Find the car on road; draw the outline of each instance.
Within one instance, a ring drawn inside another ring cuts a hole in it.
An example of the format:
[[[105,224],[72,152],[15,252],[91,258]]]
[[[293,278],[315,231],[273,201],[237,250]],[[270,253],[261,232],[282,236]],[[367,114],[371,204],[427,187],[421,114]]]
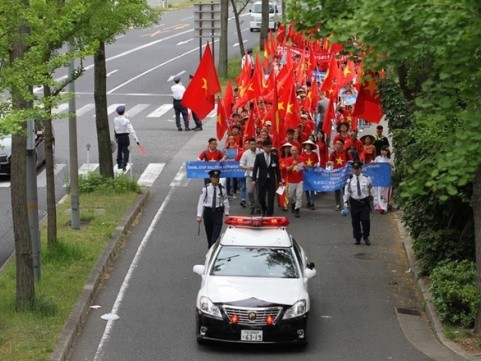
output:
[[[252,33],[255,29],[260,31],[262,20],[262,1],[257,1],[252,4],[250,11],[251,16],[249,26]],[[270,30],[277,31],[279,24],[279,9],[277,3],[273,2],[269,2],[269,22],[268,27]]]
[[[0,136],[0,175],[5,175],[9,176],[11,172],[12,139],[12,135],[7,135],[3,136]],[[35,142],[36,166],[38,167],[43,164],[46,160],[45,149],[45,144],[44,127],[41,121],[35,121]]]
[[[211,341],[217,341],[239,343],[290,343],[302,345],[307,344],[307,321],[310,308],[308,281],[316,275],[314,264],[309,262],[303,249],[287,230],[288,221],[287,217],[244,217],[230,216],[225,219],[227,228],[216,243],[209,249],[204,265],[195,265],[192,270],[202,278],[196,302],[196,329],[197,341],[201,344]]]

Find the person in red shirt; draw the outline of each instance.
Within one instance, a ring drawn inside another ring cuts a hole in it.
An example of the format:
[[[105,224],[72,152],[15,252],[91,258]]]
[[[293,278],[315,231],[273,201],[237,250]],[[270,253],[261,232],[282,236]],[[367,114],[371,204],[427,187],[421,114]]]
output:
[[[319,167],[319,158],[318,154],[314,151],[316,147],[316,144],[310,140],[306,140],[308,141],[303,142],[304,149],[302,155],[304,162],[304,167]],[[315,192],[311,191],[305,191],[306,196],[307,200],[307,208],[312,209],[310,210],[315,210],[314,200],[315,198]]]
[[[356,161],[360,161],[361,157],[363,157],[364,146],[363,142],[358,139],[357,140],[358,131],[356,130],[351,130],[350,135],[350,137],[346,140],[345,141],[344,145],[344,149],[350,152],[352,160]]]
[[[201,161],[212,162],[222,161],[224,158],[224,153],[221,151],[217,149],[217,142],[216,138],[210,138],[208,141],[208,145],[207,149],[206,149],[200,153],[197,160]],[[210,178],[206,178],[205,177],[204,182],[206,185],[210,183]]]
[[[317,141],[316,141],[318,149],[320,161],[320,167],[325,168],[329,157],[329,149],[324,131],[320,130],[317,134]]]
[[[342,139],[338,139],[334,145],[334,151],[329,155],[329,160],[326,164],[328,169],[338,169],[346,166],[348,161],[352,160],[349,152],[344,150],[344,143]],[[336,209],[338,212],[341,208],[341,190],[335,190],[335,195]]]
[[[376,157],[376,149],[373,143],[375,139],[373,135],[365,135],[360,138],[360,140],[364,143],[363,150],[363,156],[362,160],[365,165],[374,161]]]
[[[302,206],[303,180],[303,175],[302,170],[305,164],[303,156],[300,155],[297,147],[293,146],[291,148],[291,157],[285,159],[285,163],[287,175],[287,183],[288,197],[291,204],[291,208],[294,213],[296,218],[300,218],[300,210]]]
[[[286,142],[281,145],[279,157],[280,169],[282,179],[286,180],[287,178],[287,172],[286,168],[285,161],[288,157],[291,157],[291,153],[290,150],[292,146],[292,144],[288,142]],[[288,202],[287,189],[285,189],[283,194],[279,194],[278,197],[278,202],[280,206],[284,211],[288,210],[287,206]]]
[[[292,128],[288,128],[286,131],[286,142],[290,143],[292,146],[296,146],[299,150],[301,147],[300,143],[296,140],[294,138],[295,134],[295,130]]]
[[[350,126],[349,123],[345,122],[342,122],[337,125],[337,130],[338,134],[334,137],[333,144],[335,144],[337,140],[341,139],[343,142],[344,144],[350,137],[349,130]]]

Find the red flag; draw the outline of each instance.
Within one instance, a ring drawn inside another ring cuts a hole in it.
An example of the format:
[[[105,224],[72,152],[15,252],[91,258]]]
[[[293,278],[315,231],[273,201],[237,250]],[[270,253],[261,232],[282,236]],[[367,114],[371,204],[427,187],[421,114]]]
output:
[[[335,104],[334,102],[331,98],[330,100],[323,120],[322,129],[329,140],[331,138],[332,126],[332,121],[335,117],[335,108],[334,110]]]
[[[378,93],[378,89],[375,77],[372,77],[364,83],[362,85],[356,100],[353,116],[354,119],[360,118],[372,123],[379,123],[383,116],[383,112],[380,103],[380,99]]]
[[[215,94],[221,90],[211,51],[209,44],[207,44],[204,54],[196,71],[184,94],[182,101],[183,105],[189,108],[201,119],[205,118],[215,106]]]
[[[324,80],[321,86],[320,90],[326,93],[327,97],[332,99],[335,95],[337,98],[337,94],[339,89],[339,80],[340,72],[337,65],[337,61],[334,55],[331,59],[328,71]]]
[[[280,119],[278,104],[277,86],[274,86],[274,97],[272,106],[273,114],[273,145],[276,149],[280,150],[280,146],[286,137],[286,131],[283,120]]]
[[[308,99],[310,112],[315,113],[317,109],[319,98],[318,89],[319,91],[318,85],[316,79],[314,79],[306,98]]]
[[[220,141],[223,137],[228,127],[227,122],[227,118],[225,110],[222,102],[220,98],[219,98],[217,102],[217,120],[216,127],[217,139]]]
[[[282,43],[284,42],[285,38],[285,26],[282,22],[281,24],[279,24],[277,35],[277,42]]]
[[[243,143],[245,143],[245,141],[251,138],[256,136],[254,120],[253,113],[252,111],[249,115],[249,117],[245,125],[243,137]]]
[[[353,61],[349,60],[348,59],[347,63],[340,73],[340,77],[339,88],[341,88],[345,86],[351,82],[354,78],[356,76],[355,65]]]
[[[223,99],[223,104],[226,115],[229,116],[231,115],[234,101],[233,90],[231,80],[229,79],[227,84],[226,86],[225,93]]]

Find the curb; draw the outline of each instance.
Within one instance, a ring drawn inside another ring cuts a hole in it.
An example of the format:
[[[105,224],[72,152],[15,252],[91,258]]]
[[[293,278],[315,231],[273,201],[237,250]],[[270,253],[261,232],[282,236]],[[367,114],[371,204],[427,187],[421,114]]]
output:
[[[435,338],[443,345],[459,356],[467,360],[473,361],[477,361],[481,360],[481,355],[470,354],[464,350],[454,342],[446,338],[443,332],[443,327],[441,322],[436,313],[434,305],[432,301],[432,296],[429,290],[429,286],[427,280],[421,276],[421,272],[414,254],[412,246],[413,242],[407,230],[402,222],[401,213],[395,212],[393,215],[396,222],[399,234],[404,246],[416,285],[424,301],[424,311],[429,320]]]
[[[120,221],[113,234],[111,239],[97,261],[84,286],[83,290],[78,299],[63,328],[54,350],[50,358],[51,361],[62,361],[67,360],[71,349],[75,341],[76,336],[80,330],[96,292],[98,286],[106,269],[119,251],[119,244],[123,239],[149,198],[150,194],[149,189],[143,189],[143,193],[138,195],[129,209]]]

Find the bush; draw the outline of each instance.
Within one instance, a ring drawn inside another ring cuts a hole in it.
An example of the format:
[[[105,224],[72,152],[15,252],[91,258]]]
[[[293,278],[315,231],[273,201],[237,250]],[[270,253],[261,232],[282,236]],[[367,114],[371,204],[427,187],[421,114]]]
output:
[[[453,261],[444,263],[434,268],[431,277],[432,284],[430,288],[433,298],[434,305],[441,320],[447,323],[468,328],[473,326],[479,304],[479,294],[476,287],[476,267],[475,263],[467,260],[461,261]]]
[[[419,234],[418,238],[414,240],[413,249],[418,260],[423,274],[427,275],[431,274],[432,270],[442,261],[450,261],[467,259],[468,254],[474,255],[474,243],[464,244],[460,239],[460,235],[459,231],[451,229],[443,229],[439,230],[427,230]]]
[[[137,182],[131,179],[125,174],[118,175],[113,178],[107,178],[95,172],[91,172],[86,175],[81,175],[79,178],[79,193],[90,193],[97,192],[110,194],[117,193],[128,193],[133,192],[140,193],[141,189]]]

